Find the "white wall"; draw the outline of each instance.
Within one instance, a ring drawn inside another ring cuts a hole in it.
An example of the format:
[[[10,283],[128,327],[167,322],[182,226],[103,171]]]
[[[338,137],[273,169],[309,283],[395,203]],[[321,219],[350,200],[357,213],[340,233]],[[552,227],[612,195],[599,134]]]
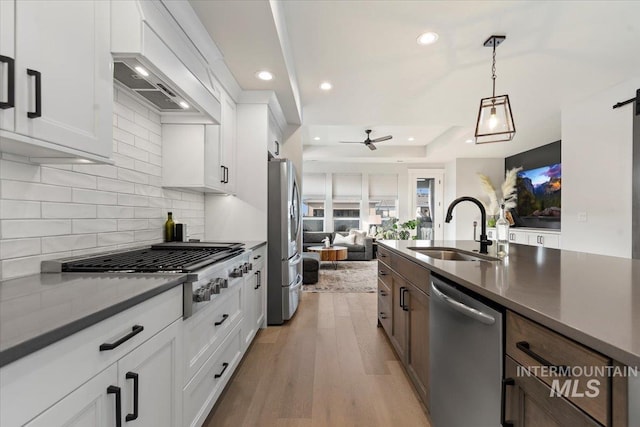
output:
[[[562,249],[625,257],[631,257],[632,151],[632,104],[613,110],[611,105],[633,97],[640,86],[640,77],[598,93],[581,102],[562,109],[562,211]],[[579,221],[580,214],[586,214],[586,221]]]
[[[236,196],[206,195],[206,217],[205,221],[206,239],[216,241],[267,240],[267,200],[268,187],[267,176],[268,113],[267,104],[237,104],[236,188]]]
[[[446,210],[451,202],[453,200],[457,197],[456,188],[456,161],[454,160],[445,165],[444,186],[444,210],[446,216]],[[456,240],[455,216],[451,223],[452,225],[444,223],[444,240]]]
[[[204,198],[202,194],[169,190],[161,188],[162,161],[160,116],[116,88],[114,95],[113,140],[113,159],[116,165],[30,165],[27,159],[3,153],[0,164],[0,278],[5,279],[39,273],[41,260],[123,248],[159,242],[163,240],[163,227],[168,211],[173,211],[175,222],[186,223],[190,238],[204,238]]]
[[[488,176],[496,189],[500,198],[500,187],[504,180],[504,158],[460,158],[455,160],[455,198],[463,196],[468,196],[476,198],[488,205],[489,201],[487,197],[482,190],[478,176],[478,173]],[[455,233],[453,237],[457,240],[473,240],[473,222],[477,220],[477,237],[479,239],[481,219],[480,210],[473,203],[467,202],[463,202],[455,207],[453,214],[453,219],[450,224],[445,224],[445,233],[451,233],[451,230],[447,231],[447,228],[453,228]],[[447,208],[454,198],[449,199],[445,199],[445,214]]]

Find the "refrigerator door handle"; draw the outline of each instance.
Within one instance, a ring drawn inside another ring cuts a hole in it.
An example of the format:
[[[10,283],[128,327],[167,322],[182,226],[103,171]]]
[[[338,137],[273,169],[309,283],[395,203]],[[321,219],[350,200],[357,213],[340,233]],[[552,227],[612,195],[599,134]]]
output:
[[[299,274],[298,274],[296,282],[291,288],[294,289],[301,287],[301,286],[303,282],[303,276]]]
[[[302,261],[302,256],[298,252],[293,258],[289,260],[289,265],[292,266],[298,264]]]

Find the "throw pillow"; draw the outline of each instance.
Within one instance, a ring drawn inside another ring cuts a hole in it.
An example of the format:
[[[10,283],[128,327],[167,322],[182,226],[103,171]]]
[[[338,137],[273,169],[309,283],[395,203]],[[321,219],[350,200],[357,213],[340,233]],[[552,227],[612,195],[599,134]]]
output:
[[[353,245],[355,240],[355,235],[342,236],[341,234],[335,233],[333,244],[336,245],[346,244]]]
[[[364,245],[365,239],[367,236],[367,232],[365,231],[352,229],[349,234],[355,236],[354,243],[356,245]]]

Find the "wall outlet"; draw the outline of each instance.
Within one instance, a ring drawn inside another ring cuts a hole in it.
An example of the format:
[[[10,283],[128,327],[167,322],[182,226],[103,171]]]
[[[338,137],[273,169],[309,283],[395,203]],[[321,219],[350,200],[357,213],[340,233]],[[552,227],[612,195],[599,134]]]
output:
[[[587,219],[588,217],[586,212],[579,212],[578,215],[578,219],[577,217],[578,222],[587,222]]]

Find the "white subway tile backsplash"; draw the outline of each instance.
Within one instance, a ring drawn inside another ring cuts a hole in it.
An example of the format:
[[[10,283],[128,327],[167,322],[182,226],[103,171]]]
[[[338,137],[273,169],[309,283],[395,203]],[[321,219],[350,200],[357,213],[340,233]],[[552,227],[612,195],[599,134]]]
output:
[[[143,173],[128,169],[122,168],[118,168],[118,179],[131,182],[143,184],[148,184],[149,179],[147,175]]]
[[[135,193],[135,188],[134,183],[127,182],[115,179],[105,178],[99,177],[97,180],[97,189],[100,190],[112,192],[127,193]]]
[[[29,239],[7,239],[0,241],[0,259],[4,259],[37,255],[41,253],[41,245],[40,238],[31,238]]]
[[[44,201],[48,201],[71,202],[71,188],[35,183],[6,180],[2,180],[0,184],[0,193],[3,199],[25,200]]]
[[[144,230],[150,228],[148,219],[118,219],[118,231],[137,230]]]
[[[92,248],[97,245],[97,239],[96,234],[86,234],[84,235],[72,235],[53,237],[46,237],[42,238],[42,253],[49,253]]]
[[[37,165],[33,165],[6,160],[0,160],[0,179],[5,179],[21,181],[36,182],[40,182],[40,169]]]
[[[134,207],[117,206],[113,206],[99,205],[97,208],[97,218],[133,218],[134,214]]]
[[[96,177],[82,173],[47,167],[43,166],[41,169],[42,181],[48,184],[80,188],[95,189],[96,187]]]
[[[41,202],[31,201],[4,200],[0,200],[0,219],[20,219],[41,218]]]
[[[71,220],[40,220],[36,219],[30,220],[3,220],[0,220],[0,226],[2,239],[36,237],[62,235],[71,234]]]
[[[102,232],[117,231],[118,228],[116,219],[73,219],[72,222],[72,234],[78,234],[95,233]]]
[[[94,190],[77,189],[73,188],[73,201],[79,203],[101,204],[108,205],[113,205],[117,204],[118,198],[118,194],[113,192],[109,192]]]
[[[162,156],[160,115],[116,87],[113,119],[114,165],[34,165],[25,157],[0,152],[0,280],[38,273],[42,259],[59,258],[142,246],[162,241],[167,211],[173,211],[175,220],[187,224],[190,238],[204,238],[204,194],[162,189]]]
[[[96,205],[67,203],[58,203],[42,202],[42,218],[96,218],[97,212]]]
[[[148,196],[143,196],[124,194],[118,194],[117,201],[117,205],[127,206],[148,207]]]
[[[129,231],[127,232],[121,232],[101,233],[97,235],[97,240],[98,246],[106,246],[122,244],[134,242],[134,231]]]

